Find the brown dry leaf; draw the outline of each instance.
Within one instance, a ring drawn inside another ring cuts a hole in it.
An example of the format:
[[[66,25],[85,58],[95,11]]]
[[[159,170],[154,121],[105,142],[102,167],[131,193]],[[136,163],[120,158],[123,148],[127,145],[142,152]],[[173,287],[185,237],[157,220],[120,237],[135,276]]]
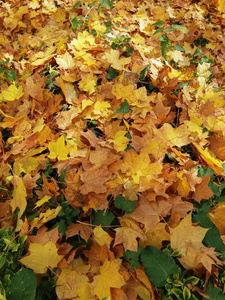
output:
[[[136,221],[145,225],[145,230],[148,231],[152,229],[160,221],[159,212],[152,207],[151,203],[146,201],[142,199],[142,200],[139,201],[139,204],[135,209],[134,213],[130,214],[130,217]]]
[[[86,242],[88,241],[92,233],[92,227],[89,223],[83,222],[85,223],[78,224],[74,224],[74,223],[68,226],[68,228],[65,232],[65,233],[67,237],[68,238],[76,235],[80,235]]]
[[[107,169],[101,166],[100,167],[94,168],[95,167],[92,168],[82,172],[80,176],[80,178],[84,183],[80,188],[80,192],[83,194],[87,194],[91,192],[99,193],[103,193],[107,191],[105,184],[111,177],[112,173]]]
[[[202,178],[202,182],[196,186],[195,191],[193,195],[193,199],[194,199],[199,202],[203,199],[208,199],[214,194],[212,190],[208,187],[208,184],[210,180],[210,176],[212,175],[207,175]]]

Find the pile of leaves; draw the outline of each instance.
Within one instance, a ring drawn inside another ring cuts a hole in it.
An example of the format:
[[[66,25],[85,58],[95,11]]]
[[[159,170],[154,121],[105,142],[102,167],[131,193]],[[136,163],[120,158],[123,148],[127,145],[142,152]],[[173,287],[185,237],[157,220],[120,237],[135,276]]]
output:
[[[225,266],[225,180],[225,109],[224,80],[225,70],[224,53],[225,1],[203,1],[125,0],[112,2],[108,0],[31,0],[2,0],[0,6],[0,197],[0,299],[46,300],[51,299],[110,299],[114,300],[201,299],[224,300]]]

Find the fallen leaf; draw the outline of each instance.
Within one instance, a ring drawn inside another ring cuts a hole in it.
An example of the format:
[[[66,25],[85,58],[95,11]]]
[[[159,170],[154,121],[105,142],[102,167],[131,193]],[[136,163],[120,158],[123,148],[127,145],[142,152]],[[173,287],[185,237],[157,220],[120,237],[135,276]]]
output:
[[[43,246],[41,243],[31,243],[29,247],[29,254],[26,256],[20,259],[20,262],[27,267],[32,269],[36,274],[43,274],[47,272],[48,268],[53,268],[57,267],[57,265],[63,257],[63,256],[57,254],[58,250],[54,242],[50,241],[48,243]],[[41,261],[40,259],[41,256]]]

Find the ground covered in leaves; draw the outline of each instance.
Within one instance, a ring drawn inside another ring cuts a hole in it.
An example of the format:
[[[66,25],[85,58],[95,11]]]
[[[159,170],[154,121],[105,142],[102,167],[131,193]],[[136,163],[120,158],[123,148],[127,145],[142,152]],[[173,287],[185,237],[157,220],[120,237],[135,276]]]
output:
[[[224,93],[225,53],[224,35],[225,19],[224,1],[145,1],[125,0],[121,1],[99,0],[43,0],[8,0],[0,3],[0,193],[1,197],[0,206],[0,299],[46,300],[51,299],[110,299],[114,300],[157,299],[203,299],[224,300],[225,264],[225,196],[224,166],[225,154],[225,97]]]

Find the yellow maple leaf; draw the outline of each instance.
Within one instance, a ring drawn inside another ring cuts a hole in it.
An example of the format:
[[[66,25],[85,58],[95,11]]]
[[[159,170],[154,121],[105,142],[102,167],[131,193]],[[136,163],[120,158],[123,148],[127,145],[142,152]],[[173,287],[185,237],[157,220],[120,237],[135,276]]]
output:
[[[187,126],[184,124],[183,124],[178,127],[174,128],[169,124],[168,123],[164,123],[164,125],[159,129],[155,130],[155,132],[156,136],[160,137],[160,139],[164,141],[165,144],[167,140],[169,146],[176,146],[181,147],[186,145],[190,143],[191,141],[189,137],[190,133]]]
[[[202,242],[209,228],[203,228],[199,226],[194,226],[192,223],[192,215],[190,212],[180,223],[176,228],[170,229],[171,237],[171,248],[175,250],[183,250],[179,258],[180,263],[187,269],[192,269],[196,270],[201,269],[203,265],[211,273],[212,266],[217,259],[214,253],[214,249],[205,247]]]
[[[90,95],[95,92],[95,87],[97,83],[97,79],[94,75],[93,77],[93,73],[90,73],[88,74],[79,81],[79,87],[85,91],[89,93],[89,95]]]
[[[160,163],[151,163],[149,156],[145,151],[141,151],[139,155],[133,150],[129,150],[131,151],[127,151],[124,155],[124,158],[121,164],[121,171],[131,176],[132,176],[133,180],[135,184],[139,184],[140,182],[140,177],[144,176],[148,179],[146,180],[151,180],[154,176],[155,175],[160,174],[162,170],[162,164]]]
[[[12,212],[14,212],[17,207],[20,209],[18,216],[18,220],[21,217],[24,212],[26,208],[27,204],[26,196],[27,196],[26,190],[21,177],[20,179],[19,177],[18,184],[14,189],[13,194],[13,199],[12,199],[10,204],[12,208]]]
[[[182,254],[185,255],[186,253],[187,247],[190,243],[191,244],[198,250],[202,247],[203,247],[202,241],[205,236],[206,232],[210,229],[203,228],[199,226],[193,226],[192,223],[192,214],[190,213],[183,219],[182,219],[180,223],[176,228],[170,229],[171,235],[171,248],[175,250],[183,250]]]
[[[31,227],[30,231],[31,230],[36,227],[36,228],[40,228],[42,225],[55,218],[56,218],[59,212],[62,208],[61,206],[57,206],[57,208],[55,209],[48,209],[45,213],[41,212],[39,216],[35,218],[30,222]]]
[[[48,147],[50,152],[51,153],[47,156],[51,159],[55,159],[56,157],[59,161],[62,160],[67,160],[68,158],[67,156],[70,150],[69,149],[65,144],[65,140],[63,135],[61,136],[60,136],[56,142],[50,142]]]
[[[36,274],[42,274],[46,273],[48,268],[53,268],[57,267],[57,265],[64,256],[65,255],[58,255],[57,250],[58,252],[58,250],[54,242],[50,241],[45,245],[40,244],[42,243],[31,243],[29,247],[29,250],[30,254],[20,259],[20,262],[27,267],[32,269]]]
[[[78,37],[73,39],[70,44],[70,48],[72,45],[76,50],[80,50],[88,48],[89,50],[90,46],[94,46],[96,45],[95,40],[95,38],[90,34],[86,31],[82,31],[84,32],[78,32]]]
[[[97,20],[95,21],[91,24],[91,26],[97,33],[97,37],[100,36],[106,31],[106,27],[104,25],[100,24],[101,23]]]
[[[110,288],[112,287],[117,288],[121,288],[125,283],[123,276],[119,273],[120,263],[121,265],[121,260],[113,260],[109,261],[106,259],[103,264],[100,268],[100,275],[98,275],[94,276],[94,280],[91,285],[92,291],[99,299],[101,299],[105,297],[110,297],[111,295]]]
[[[119,58],[120,56],[120,52],[117,50],[115,50],[111,49],[110,53],[106,52],[105,54],[105,58],[108,63],[111,64],[111,67],[117,70],[123,70],[125,65],[129,64],[131,61],[131,57],[125,57]]]
[[[12,101],[20,99],[23,95],[24,94],[23,89],[22,85],[21,87],[20,85],[18,88],[13,84],[8,87],[8,90],[5,90],[1,93],[0,98],[1,101]]]
[[[62,55],[58,55],[55,59],[60,68],[65,69],[71,69],[76,65],[75,62],[75,61],[71,55],[67,52],[64,52],[66,53]]]

